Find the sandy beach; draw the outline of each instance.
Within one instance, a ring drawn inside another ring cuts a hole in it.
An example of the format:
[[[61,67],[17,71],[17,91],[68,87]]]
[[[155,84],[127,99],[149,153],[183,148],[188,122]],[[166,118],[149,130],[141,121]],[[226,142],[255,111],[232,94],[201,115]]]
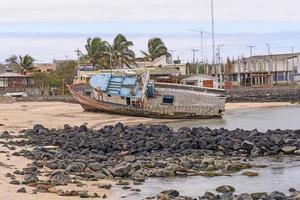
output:
[[[174,120],[145,118],[125,116],[102,113],[97,113],[83,112],[81,106],[77,104],[64,103],[60,102],[15,102],[17,103],[0,104],[0,131],[19,131],[23,129],[30,128],[39,123],[49,128],[62,128],[66,124],[73,125],[81,125],[85,123],[88,127],[95,129],[100,128],[106,125],[113,125],[119,122],[129,125],[143,123],[147,125],[152,124],[158,124],[170,122],[174,122]],[[291,103],[285,102],[273,102],[271,103],[230,103],[226,104],[226,110],[245,109],[252,108],[271,107],[286,106],[291,105]]]

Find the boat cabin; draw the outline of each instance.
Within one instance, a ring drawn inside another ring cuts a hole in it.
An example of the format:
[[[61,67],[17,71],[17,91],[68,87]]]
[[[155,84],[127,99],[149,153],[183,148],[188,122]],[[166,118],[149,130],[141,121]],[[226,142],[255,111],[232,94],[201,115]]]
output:
[[[151,92],[154,93],[154,83],[152,87],[148,85],[149,79],[149,74],[135,75],[130,75],[105,73],[101,73],[96,75],[91,78],[90,83],[93,89],[92,94],[94,98],[100,101],[118,104],[132,106],[141,106],[143,100],[146,95],[149,96]]]

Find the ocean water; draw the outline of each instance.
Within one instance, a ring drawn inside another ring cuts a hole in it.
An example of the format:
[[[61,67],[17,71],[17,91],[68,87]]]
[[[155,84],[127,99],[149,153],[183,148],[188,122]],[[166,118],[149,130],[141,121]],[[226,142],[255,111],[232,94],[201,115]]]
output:
[[[266,131],[269,129],[300,129],[300,104],[295,104],[295,105],[279,107],[257,108],[246,109],[242,109],[226,111],[221,119],[199,120],[184,120],[176,122],[173,122],[166,124],[175,129],[185,126],[190,127],[196,127],[203,126],[211,128],[219,128],[223,127],[227,129],[232,130],[239,128],[249,130],[257,129],[260,131]]]

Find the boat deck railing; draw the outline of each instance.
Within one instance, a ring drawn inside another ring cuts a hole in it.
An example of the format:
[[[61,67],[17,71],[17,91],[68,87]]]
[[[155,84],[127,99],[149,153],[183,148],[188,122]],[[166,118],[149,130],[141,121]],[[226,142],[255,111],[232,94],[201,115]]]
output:
[[[160,83],[156,82],[155,85],[156,87],[161,88],[166,88],[177,89],[186,90],[202,92],[208,93],[212,93],[216,94],[225,95],[225,90],[223,89],[209,88],[196,86],[188,85],[177,84],[165,83]]]

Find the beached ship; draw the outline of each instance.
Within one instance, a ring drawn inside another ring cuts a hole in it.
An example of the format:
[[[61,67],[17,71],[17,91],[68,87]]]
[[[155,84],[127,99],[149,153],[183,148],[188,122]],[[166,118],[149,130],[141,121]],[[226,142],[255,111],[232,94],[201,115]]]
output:
[[[97,111],[108,112],[118,114],[160,118],[208,118],[221,117],[225,103],[225,90],[209,88],[201,88],[196,86],[162,83],[157,83],[152,80],[150,80],[149,71],[141,74],[121,73],[100,73],[92,77],[91,78],[89,83],[81,83],[68,86],[68,88],[74,97],[81,105],[85,111]]]

